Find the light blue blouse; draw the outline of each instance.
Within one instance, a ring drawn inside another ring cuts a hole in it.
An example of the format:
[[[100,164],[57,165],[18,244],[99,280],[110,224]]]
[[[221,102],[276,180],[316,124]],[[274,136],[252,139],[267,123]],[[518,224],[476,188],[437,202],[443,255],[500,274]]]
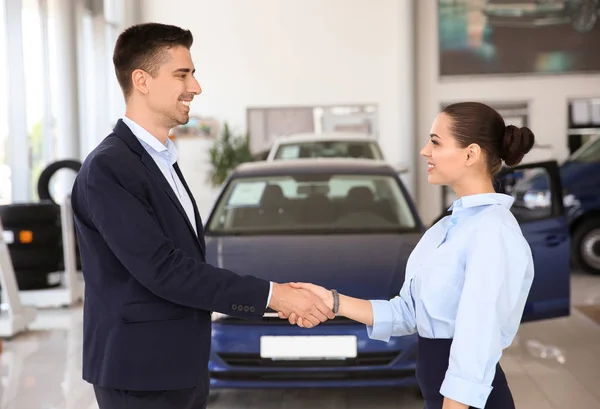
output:
[[[366,327],[370,338],[387,341],[393,336],[402,336],[418,332],[422,338],[453,338],[447,370],[440,392],[443,396],[476,408],[483,408],[492,389],[491,384],[495,374],[495,369],[503,350],[511,344],[517,332],[534,275],[534,268],[531,250],[521,231],[520,226],[510,211],[514,199],[506,194],[487,193],[462,197],[451,205],[452,215],[445,217],[428,230],[410,255],[406,269],[405,281],[399,295],[391,300],[371,300],[374,314],[374,325]]]

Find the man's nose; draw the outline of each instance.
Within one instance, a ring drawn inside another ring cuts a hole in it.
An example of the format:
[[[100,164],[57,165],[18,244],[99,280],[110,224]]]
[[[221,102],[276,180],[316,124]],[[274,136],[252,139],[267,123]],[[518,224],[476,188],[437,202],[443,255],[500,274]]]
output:
[[[193,78],[189,88],[188,89],[189,92],[195,94],[195,95],[199,95],[202,93],[202,89],[198,81],[194,78]]]

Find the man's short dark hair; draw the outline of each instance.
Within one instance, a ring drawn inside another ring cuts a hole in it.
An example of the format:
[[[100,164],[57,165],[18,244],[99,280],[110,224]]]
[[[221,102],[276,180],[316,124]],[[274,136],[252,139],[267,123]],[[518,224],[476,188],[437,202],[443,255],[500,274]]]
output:
[[[133,87],[131,77],[134,70],[141,69],[147,72],[153,77],[157,75],[160,67],[167,59],[167,49],[177,46],[183,46],[190,49],[193,42],[193,36],[191,32],[176,26],[156,23],[145,23],[129,27],[119,35],[114,51],[113,60],[116,76],[126,100],[131,93]]]

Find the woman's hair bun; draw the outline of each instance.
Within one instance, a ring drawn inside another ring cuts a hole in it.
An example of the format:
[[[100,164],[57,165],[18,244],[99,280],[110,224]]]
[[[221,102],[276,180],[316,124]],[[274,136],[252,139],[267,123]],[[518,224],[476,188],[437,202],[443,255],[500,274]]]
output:
[[[525,127],[520,128],[513,125],[509,125],[505,127],[505,132],[503,140],[501,159],[509,166],[516,166],[521,162],[525,154],[526,154],[531,150],[534,145],[535,139],[533,132],[529,128]]]

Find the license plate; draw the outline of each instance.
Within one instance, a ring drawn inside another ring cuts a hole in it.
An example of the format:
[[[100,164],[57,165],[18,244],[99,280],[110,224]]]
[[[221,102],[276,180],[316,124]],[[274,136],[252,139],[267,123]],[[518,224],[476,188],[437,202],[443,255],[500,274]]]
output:
[[[341,360],[349,358],[353,358],[357,356],[357,340],[356,336],[262,336],[260,340],[260,354],[262,358],[270,358],[276,360],[322,359],[336,359]]]

